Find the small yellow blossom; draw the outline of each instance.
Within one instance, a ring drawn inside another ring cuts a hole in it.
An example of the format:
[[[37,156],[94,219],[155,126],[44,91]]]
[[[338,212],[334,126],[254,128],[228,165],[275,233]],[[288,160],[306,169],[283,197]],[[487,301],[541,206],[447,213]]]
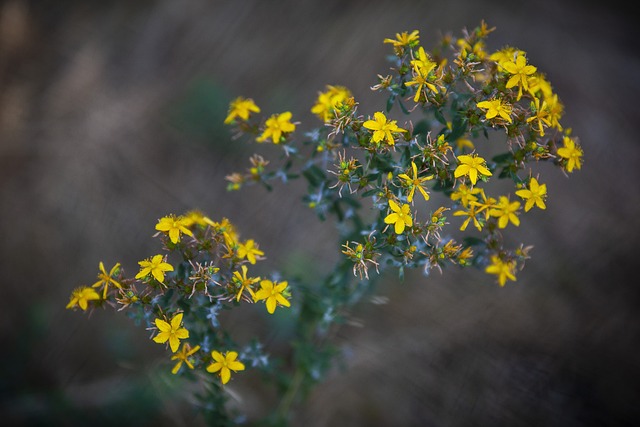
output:
[[[546,101],[544,99],[541,104],[539,97],[535,97],[531,104],[532,116],[526,120],[527,123],[536,122],[537,126],[537,131],[542,138],[545,134],[544,127],[548,127],[552,125],[549,107]]]
[[[342,86],[335,86],[327,85],[327,91],[319,93],[317,100],[311,110],[311,112],[317,116],[326,123],[327,122],[334,118],[334,112],[337,106],[352,96],[351,92],[346,88]]]
[[[511,112],[512,114],[512,107],[507,102],[503,102],[501,99],[495,98],[488,100],[479,102],[476,104],[478,108],[486,110],[486,119],[488,120],[498,116],[505,120],[509,123],[512,123]]]
[[[196,353],[200,348],[199,344],[192,349],[189,343],[184,343],[181,350],[173,355],[170,360],[178,360],[172,370],[172,374],[177,374],[177,373],[184,362],[190,369],[194,369],[194,366],[192,362],[189,357]]]
[[[497,200],[492,197],[487,197],[484,191],[481,191],[480,193],[482,197],[482,202],[475,200],[470,202],[470,205],[477,207],[476,213],[480,213],[484,210],[485,216],[485,220],[489,220],[491,210],[496,206]]]
[[[581,169],[581,165],[583,153],[581,147],[571,138],[566,135],[563,139],[564,147],[558,148],[556,153],[562,158],[567,160],[566,170],[571,173],[574,168],[578,170]]]
[[[535,73],[529,76],[528,79],[529,92],[534,96],[539,90],[546,99],[550,98],[553,94],[552,87],[550,83],[546,79],[544,75],[539,73]]]
[[[110,284],[112,284],[119,289],[123,289],[122,288],[121,284],[112,277],[117,274],[120,268],[120,264],[118,263],[115,264],[107,274],[103,262],[99,262],[99,268],[98,281],[91,286],[95,288],[98,287],[103,286],[103,294],[102,298],[106,299],[108,288]]]
[[[244,121],[248,120],[251,113],[253,112],[258,113],[260,112],[260,108],[254,103],[253,99],[246,99],[242,97],[237,97],[239,98],[234,99],[230,104],[228,115],[224,121],[225,124],[229,124],[235,121],[236,118],[239,118]]]
[[[471,204],[466,211],[461,210],[453,213],[453,216],[465,216],[467,217],[463,222],[460,228],[460,231],[465,231],[469,223],[472,221],[477,230],[481,232],[483,225],[478,219],[477,216],[479,212],[476,205]]]
[[[414,69],[413,79],[405,82],[405,86],[409,87],[417,84],[416,92],[413,99],[416,103],[419,101],[420,97],[423,92],[425,87],[429,89],[433,92],[437,92],[438,90],[436,86],[430,81],[430,74],[431,69],[425,68]]]
[[[529,91],[528,81],[528,77],[536,72],[537,68],[531,65],[528,65],[524,53],[519,52],[514,61],[506,61],[501,63],[501,65],[508,73],[512,75],[508,81],[507,80],[506,88],[511,88],[518,85],[518,93],[517,100],[521,99],[523,88],[525,91]]]
[[[475,194],[480,194],[484,191],[480,188],[476,187],[469,187],[465,184],[461,184],[450,196],[451,200],[455,201],[460,200],[461,205],[466,208],[471,201],[475,201],[478,199]]]
[[[75,308],[73,307],[78,306],[85,312],[88,307],[88,302],[92,300],[99,300],[100,298],[99,294],[91,287],[79,287],[73,291],[71,295],[70,300],[66,307],[68,309]]]
[[[515,226],[519,226],[520,222],[518,217],[516,213],[520,207],[520,202],[516,201],[512,202],[505,196],[500,196],[499,200],[489,212],[490,216],[498,218],[498,224],[499,228],[505,228],[509,222],[513,223]]]
[[[389,207],[393,212],[388,215],[383,219],[386,224],[394,224],[394,230],[396,234],[401,234],[404,232],[405,226],[412,227],[413,223],[410,211],[410,207],[408,204],[404,204],[400,207],[395,201],[389,199]]]
[[[180,233],[193,236],[192,232],[188,227],[193,224],[192,220],[181,216],[177,217],[174,215],[170,215],[160,219],[155,227],[156,230],[167,233],[172,243],[177,244],[180,238]]]
[[[374,112],[374,120],[368,120],[363,123],[363,127],[373,131],[372,140],[376,144],[384,140],[390,145],[394,145],[395,143],[393,133],[404,132],[405,130],[398,127],[395,120],[387,120],[386,116],[381,112]]]
[[[273,115],[266,120],[264,132],[255,140],[258,142],[263,142],[270,138],[271,138],[274,144],[278,144],[281,142],[281,138],[294,131],[295,131],[296,125],[290,121],[292,117],[292,113],[287,111],[282,113]]]
[[[425,51],[423,47],[419,47],[416,58],[410,61],[411,65],[416,73],[422,71],[425,76],[436,67],[437,64],[433,61]]]
[[[479,174],[487,176],[492,176],[492,174],[487,168],[485,159],[475,154],[471,155],[462,155],[458,156],[458,160],[460,163],[454,171],[454,177],[458,178],[462,176],[468,176],[472,184],[475,185]]]
[[[205,227],[207,224],[207,220],[211,221],[201,212],[197,210],[192,210],[187,212],[183,217],[189,225],[193,224],[197,224],[199,226]]]
[[[238,353],[234,351],[230,351],[223,354],[217,351],[212,351],[211,355],[214,361],[205,369],[209,372],[214,373],[219,372],[222,384],[227,384],[231,376],[231,371],[237,372],[245,369],[245,365],[237,359],[238,357]]]
[[[155,325],[160,332],[153,338],[153,341],[160,344],[168,342],[173,353],[177,352],[178,350],[181,339],[187,339],[189,336],[189,331],[182,326],[183,313],[179,313],[174,315],[170,322],[157,318],[155,320]]]
[[[386,38],[384,39],[383,43],[388,43],[392,44],[396,51],[405,47],[415,47],[419,42],[419,30],[415,30],[410,33],[406,32],[396,33],[396,39]]]
[[[532,177],[529,183],[529,188],[516,191],[515,194],[522,198],[526,200],[525,207],[525,212],[528,212],[532,208],[534,204],[541,209],[546,209],[545,200],[547,192],[546,184],[539,184],[536,178]]]
[[[253,239],[249,239],[244,243],[238,243],[237,254],[240,259],[246,258],[251,264],[255,264],[257,260],[264,255],[263,251],[259,249],[257,243],[255,243]]]
[[[488,59],[495,61],[500,67],[505,62],[513,61],[513,58],[517,55],[524,54],[524,52],[515,48],[508,46],[491,54]]]
[[[403,180],[405,185],[409,188],[409,194],[407,200],[411,203],[413,200],[415,189],[417,188],[423,196],[425,200],[429,200],[429,195],[426,190],[422,187],[422,183],[428,180],[433,179],[433,175],[422,177],[418,177],[417,167],[414,161],[411,162],[413,175],[414,176],[410,176],[404,173],[397,176]]]
[[[494,274],[498,276],[498,281],[500,286],[504,286],[507,280],[508,279],[516,282],[515,271],[516,265],[515,261],[511,261],[505,262],[500,257],[496,255],[491,255],[491,264],[485,268],[485,272],[490,274]]]
[[[254,293],[251,287],[251,285],[260,281],[260,277],[252,278],[247,278],[247,274],[248,270],[246,265],[241,265],[242,275],[239,271],[234,271],[232,281],[238,289],[236,300],[239,301],[245,289],[248,290],[252,297],[254,297]]]
[[[562,117],[564,111],[564,107],[559,99],[557,94],[553,94],[549,96],[545,96],[545,100],[547,104],[549,113],[548,118],[551,124],[550,125],[551,127],[556,129],[562,131],[563,129],[559,121]]]
[[[266,300],[266,305],[267,311],[271,314],[273,314],[278,304],[286,307],[290,307],[290,301],[285,297],[288,293],[288,282],[284,281],[279,283],[268,280],[264,280],[260,281],[261,288],[254,294],[254,301]]]
[[[139,272],[135,277],[137,279],[141,279],[148,276],[150,274],[160,283],[164,284],[164,280],[165,272],[174,270],[173,266],[165,261],[164,257],[161,255],[156,255],[149,259],[137,262],[141,268]]]

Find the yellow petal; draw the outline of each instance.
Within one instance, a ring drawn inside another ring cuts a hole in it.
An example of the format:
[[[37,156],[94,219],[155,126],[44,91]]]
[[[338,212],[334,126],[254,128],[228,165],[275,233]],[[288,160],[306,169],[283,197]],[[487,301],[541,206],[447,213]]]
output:
[[[230,379],[231,374],[229,368],[223,366],[220,371],[220,373],[222,384],[226,384]]]

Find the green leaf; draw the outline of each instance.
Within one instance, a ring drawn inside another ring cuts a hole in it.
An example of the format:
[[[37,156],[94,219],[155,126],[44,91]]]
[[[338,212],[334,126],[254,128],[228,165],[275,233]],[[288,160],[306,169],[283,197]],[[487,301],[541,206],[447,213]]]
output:
[[[445,126],[447,125],[447,122],[440,108],[436,108],[435,110],[434,108],[434,116],[438,122],[439,122]]]
[[[391,95],[388,99],[386,103],[386,111],[387,113],[391,111],[396,98],[395,95]]]

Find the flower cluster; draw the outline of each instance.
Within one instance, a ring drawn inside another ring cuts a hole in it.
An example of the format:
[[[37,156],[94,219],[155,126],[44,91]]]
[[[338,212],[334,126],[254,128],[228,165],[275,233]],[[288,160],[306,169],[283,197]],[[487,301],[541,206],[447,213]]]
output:
[[[531,62],[524,51],[509,46],[491,53],[485,50],[485,39],[494,29],[482,24],[459,38],[446,36],[431,53],[421,45],[419,31],[404,32],[383,41],[393,46],[392,74],[381,76],[371,90],[389,93],[385,111],[374,111],[366,116],[358,114],[358,104],[349,90],[342,86],[328,85],[310,110],[322,120],[323,126],[306,133],[301,144],[296,144],[294,133],[279,133],[273,144],[284,144],[287,161],[280,169],[233,174],[236,183],[264,183],[279,177],[306,177],[310,191],[303,199],[323,218],[329,213],[334,213],[346,240],[343,253],[354,263],[354,274],[368,278],[368,268],[372,266],[421,267],[427,272],[434,268],[440,269],[447,261],[459,265],[475,265],[494,275],[501,286],[508,280],[514,281],[528,256],[522,251],[505,247],[502,233],[508,226],[519,226],[522,215],[534,208],[546,209],[547,187],[532,167],[540,161],[550,161],[569,173],[582,168],[582,152],[578,140],[560,124],[564,107],[544,75]],[[271,133],[273,116],[261,124],[250,117],[234,122],[240,132],[260,134],[259,141]],[[492,194],[492,182],[508,178],[514,182],[513,191]],[[374,220],[367,222],[359,210],[366,198],[375,211]],[[453,218],[460,217],[457,228],[444,231],[448,223],[444,213],[451,210]],[[402,125],[390,112],[397,105],[406,118]],[[241,117],[236,106],[243,98],[231,102],[229,116]],[[292,153],[304,164],[295,171],[290,157]],[[432,192],[440,192],[446,201],[431,202]],[[479,234],[466,236],[470,223]],[[313,147],[309,154],[302,154],[304,144]],[[419,204],[415,199],[416,190],[422,196]],[[364,258],[363,248],[368,248],[368,258]],[[367,234],[367,241],[357,240]],[[262,166],[270,163],[261,158]],[[341,192],[346,185],[348,194]]]
[[[530,246],[510,247],[503,235],[521,224],[527,213],[546,209],[548,192],[546,181],[534,167],[543,161],[553,164],[566,174],[582,169],[584,151],[570,129],[561,125],[564,107],[545,75],[534,64],[524,51],[510,47],[487,52],[485,40],[494,29],[483,23],[458,37],[444,36],[431,51],[422,46],[419,31],[403,32],[382,41],[392,47],[390,74],[378,76],[371,90],[387,95],[382,105],[360,114],[355,95],[343,85],[327,85],[309,110],[321,124],[303,133],[291,110],[261,116],[262,110],[252,98],[239,97],[231,101],[225,123],[233,128],[235,135],[262,144],[271,144],[282,153],[277,160],[254,154],[246,171],[227,174],[227,189],[234,192],[254,183],[270,189],[273,181],[306,180],[307,190],[301,201],[323,220],[332,218],[340,234],[342,257],[328,274],[309,283],[296,281],[295,309],[289,311],[293,338],[290,353],[271,364],[258,340],[242,349],[221,325],[219,310],[263,301],[268,314],[292,305],[289,283],[274,275],[268,278],[254,275],[254,265],[266,257],[254,239],[241,240],[234,226],[226,219],[216,222],[195,211],[180,216],[170,215],[160,219],[155,228],[163,251],[138,262],[140,271],[128,279],[119,263],[108,271],[100,262],[97,283],[75,289],[66,308],[86,309],[108,305],[126,311],[152,331],[152,340],[170,348],[174,374],[204,371],[218,375],[223,385],[236,373],[250,367],[278,366],[268,372],[282,399],[277,408],[283,421],[290,406],[327,371],[336,352],[328,341],[329,328],[337,328],[373,282],[374,274],[393,267],[402,279],[406,269],[420,269],[426,274],[449,265],[480,268],[501,287],[514,280],[529,258]],[[220,388],[210,387],[201,405],[219,416],[225,407]]]
[[[267,312],[273,314],[277,307],[291,307],[288,281],[278,281],[251,275],[248,266],[265,259],[264,253],[253,239],[242,240],[231,222],[226,219],[216,222],[196,210],[183,215],[169,215],[159,219],[155,227],[165,253],[153,255],[139,262],[139,270],[132,279],[127,277],[118,262],[108,273],[103,263],[99,263],[98,281],[90,287],[82,287],[73,291],[67,309],[79,307],[83,310],[106,305],[126,309],[134,318],[145,321],[155,343],[167,344],[176,363],[172,371],[176,375],[184,365],[190,370],[200,367],[219,375],[223,385],[230,380],[231,371],[237,372],[245,369],[236,351],[231,350],[224,353],[210,348],[229,347],[229,338],[219,327],[219,322],[210,322],[205,329],[201,320],[221,307],[231,308],[240,304],[264,302]]]

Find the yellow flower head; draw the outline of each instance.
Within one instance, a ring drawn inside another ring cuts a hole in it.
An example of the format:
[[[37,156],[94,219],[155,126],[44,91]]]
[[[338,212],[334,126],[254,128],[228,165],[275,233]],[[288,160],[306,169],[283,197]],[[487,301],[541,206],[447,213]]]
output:
[[[516,191],[515,194],[522,198],[526,200],[525,207],[525,212],[528,212],[535,204],[538,208],[542,209],[546,209],[545,200],[547,192],[546,184],[539,184],[536,178],[532,177],[529,183],[529,188]]]
[[[161,255],[156,255],[149,259],[138,262],[141,267],[139,273],[134,277],[137,279],[141,279],[148,276],[150,274],[160,283],[164,284],[164,280],[165,272],[175,270],[171,264],[166,263],[164,257]]]
[[[524,52],[518,52],[514,61],[505,61],[500,64],[508,73],[512,75],[508,81],[507,80],[506,88],[510,88],[516,86],[519,88],[517,99],[521,98],[523,90],[527,91],[529,90],[528,81],[528,76],[533,75],[538,69],[532,65],[528,65]]]
[[[492,174],[486,167],[486,163],[485,159],[475,154],[471,155],[462,155],[458,156],[458,160],[460,163],[454,171],[454,177],[458,178],[462,176],[468,176],[472,184],[475,185],[479,174],[487,176],[492,176]]]
[[[192,349],[189,343],[184,343],[181,350],[173,355],[170,360],[177,360],[176,364],[172,370],[171,373],[176,375],[183,363],[187,365],[189,369],[194,369],[194,366],[190,358],[193,354],[195,354],[200,348],[199,344]]]
[[[403,180],[405,185],[409,188],[409,193],[407,199],[410,203],[413,201],[414,193],[416,188],[418,189],[426,201],[429,200],[429,195],[423,187],[423,182],[433,179],[433,175],[423,177],[419,177],[416,164],[412,161],[411,163],[412,167],[413,176],[410,176],[404,173],[397,176]]]
[[[486,120],[492,119],[498,116],[505,120],[509,123],[512,123],[511,113],[513,108],[507,102],[503,102],[501,99],[495,98],[490,100],[482,101],[477,103],[477,107],[481,109],[486,110]]]
[[[261,258],[265,253],[261,250],[260,250],[257,243],[255,243],[253,239],[249,239],[244,243],[239,243],[237,250],[237,256],[241,259],[246,258],[251,264],[255,264],[257,260]]]
[[[160,332],[153,338],[153,341],[157,343],[165,343],[168,341],[171,349],[174,354],[178,350],[181,339],[187,339],[189,336],[189,331],[182,327],[183,312],[174,315],[170,322],[157,318],[155,320],[155,325]]]
[[[252,278],[248,278],[247,275],[248,270],[245,264],[241,266],[242,273],[235,271],[233,273],[232,282],[236,287],[238,289],[237,293],[236,300],[239,301],[245,289],[248,290],[252,297],[254,297],[254,293],[251,286],[256,283],[260,281],[260,277]]]
[[[410,211],[410,207],[407,203],[400,206],[393,200],[389,200],[389,207],[393,212],[389,214],[383,219],[386,224],[394,224],[394,230],[396,234],[402,234],[406,227],[412,227],[413,223]]]
[[[279,283],[268,280],[262,280],[260,283],[261,289],[256,292],[254,296],[254,301],[256,302],[265,299],[267,311],[271,314],[273,314],[278,304],[286,307],[290,307],[290,303],[287,298],[289,292],[287,288],[289,283],[285,281]]]
[[[499,228],[505,228],[509,222],[513,223],[515,226],[519,226],[520,221],[517,215],[517,212],[521,205],[519,201],[510,202],[509,198],[504,196],[500,196],[498,203],[493,206],[495,207],[488,212],[490,216],[498,218],[498,224]]]
[[[578,170],[581,169],[581,165],[583,153],[581,147],[571,138],[566,135],[563,139],[564,147],[558,148],[557,153],[559,156],[566,160],[566,170],[571,173],[574,168]]]
[[[170,215],[160,219],[155,227],[156,230],[167,233],[172,243],[177,244],[180,238],[180,233],[192,236],[194,235],[188,227],[194,223],[191,219],[181,216],[177,217],[174,215]]]
[[[328,122],[334,118],[334,112],[337,106],[352,96],[351,92],[346,88],[341,86],[335,86],[327,85],[327,91],[319,93],[318,97],[314,106],[312,107],[311,112],[325,122]]]
[[[115,264],[107,274],[103,262],[99,262],[99,270],[98,279],[100,279],[91,286],[95,288],[98,287],[103,286],[103,294],[102,298],[106,299],[108,288],[110,284],[112,284],[119,289],[123,289],[122,288],[121,284],[112,277],[118,273],[120,268],[120,264],[118,263]]]
[[[279,114],[274,114],[266,120],[264,132],[255,140],[258,142],[263,142],[270,138],[274,144],[278,144],[281,142],[281,138],[294,131],[296,127],[295,123],[291,123],[292,113],[290,112],[286,112]]]
[[[363,127],[373,131],[372,140],[376,144],[384,140],[388,143],[386,144],[393,146],[395,143],[393,133],[405,132],[405,130],[398,127],[395,120],[388,120],[383,112],[376,112],[374,115],[374,120],[368,120],[363,123]]]
[[[504,286],[507,280],[508,279],[516,282],[515,271],[516,265],[515,261],[503,261],[498,255],[492,255],[491,258],[491,264],[485,268],[485,272],[490,274],[494,274],[498,276],[498,281],[500,286]]]
[[[392,44],[397,53],[398,52],[401,53],[404,47],[414,47],[418,45],[419,41],[419,30],[415,30],[410,33],[406,32],[396,33],[396,39],[386,38],[384,39],[383,43],[387,43]]]
[[[229,124],[234,122],[238,118],[244,121],[248,121],[251,112],[260,113],[260,108],[256,105],[252,99],[246,99],[242,97],[237,97],[239,98],[234,99],[230,104],[228,115],[224,121],[225,124]]]
[[[478,200],[475,194],[480,194],[484,191],[480,188],[476,187],[469,187],[465,184],[461,184],[451,195],[450,197],[452,201],[459,201],[463,207],[468,207],[470,202]]]
[[[211,354],[213,361],[206,369],[208,372],[213,373],[219,372],[222,384],[226,384],[230,379],[231,375],[231,370],[235,372],[244,370],[245,368],[244,364],[237,359],[238,353],[234,351],[230,351],[223,354],[217,351],[212,351]]]
[[[78,306],[85,312],[88,307],[88,302],[92,300],[99,300],[100,298],[99,294],[91,287],[79,287],[73,291],[71,295],[70,300],[66,307],[67,309],[71,309]]]

